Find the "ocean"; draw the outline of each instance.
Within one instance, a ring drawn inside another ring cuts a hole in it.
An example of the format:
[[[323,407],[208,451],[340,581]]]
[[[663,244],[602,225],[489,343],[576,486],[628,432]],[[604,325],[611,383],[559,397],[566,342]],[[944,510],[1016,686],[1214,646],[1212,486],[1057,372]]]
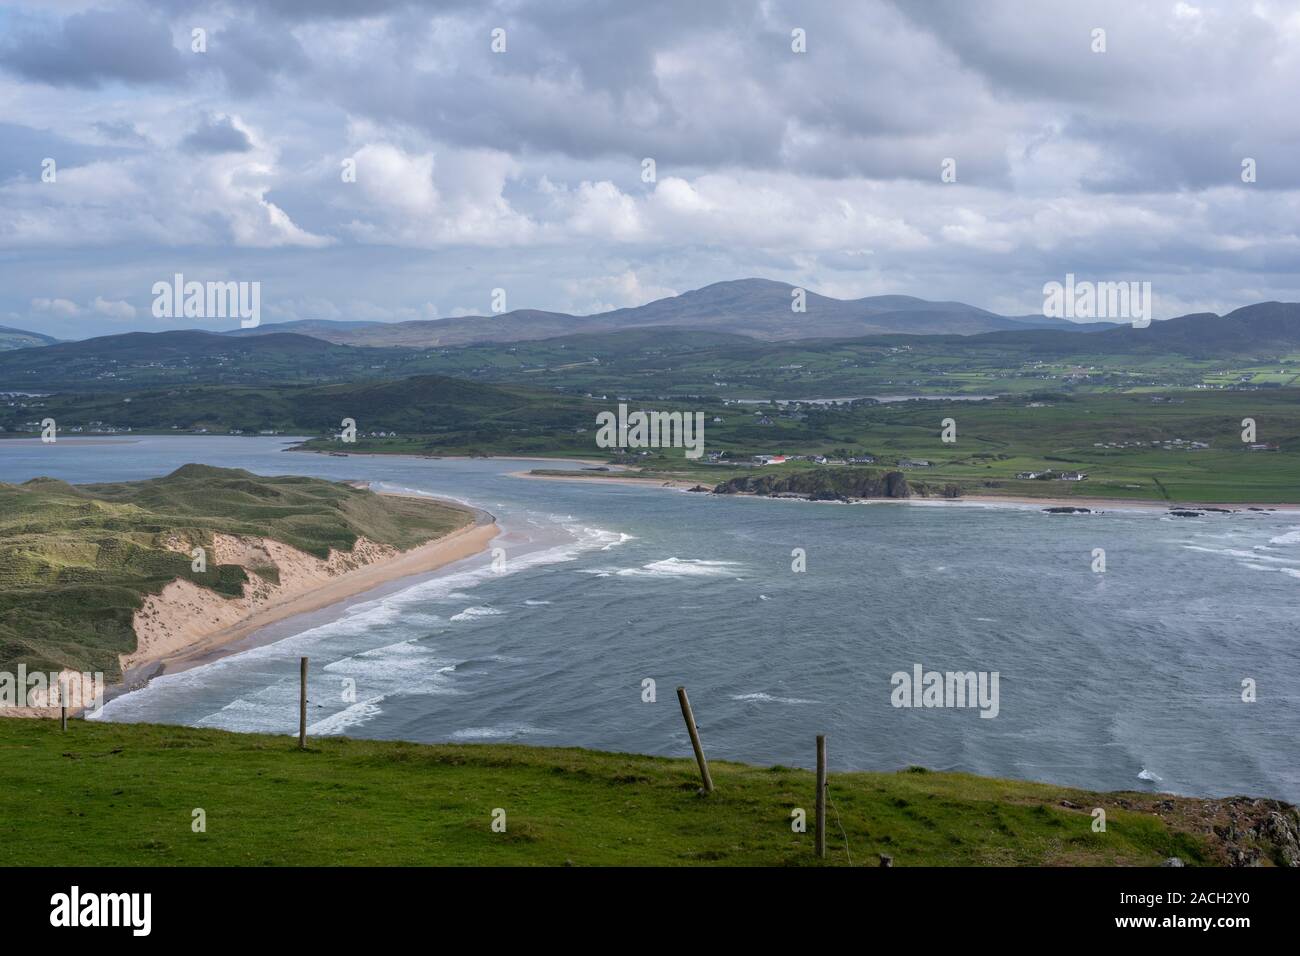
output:
[[[434,742],[510,742],[690,756],[674,688],[687,686],[709,758],[810,767],[817,733],[829,735],[830,770],[891,770],[916,765],[1111,790],[1132,789],[1200,795],[1250,794],[1300,801],[1296,741],[1300,734],[1300,513],[1254,512],[1177,519],[1158,509],[1079,515],[1046,515],[1037,506],[884,502],[849,505],[713,496],[612,483],[529,480],[510,476],[537,462],[318,455],[286,451],[284,438],[138,436],[122,440],[0,441],[0,480],[17,483],[42,474],[78,483],[158,477],[189,461],[243,468],[262,474],[307,474],[453,498],[493,512],[503,528],[504,571],[494,571],[489,553],[269,628],[239,653],[155,680],[106,704],[101,720],[170,722],[240,731],[297,733],[298,657],[311,658],[309,733]],[[918,664],[923,671],[997,673],[996,717],[981,717],[981,707],[898,707],[895,674],[911,675]],[[1258,699],[1243,702],[1243,681],[1253,681]],[[1097,548],[1105,550],[1106,572],[1093,571]]]

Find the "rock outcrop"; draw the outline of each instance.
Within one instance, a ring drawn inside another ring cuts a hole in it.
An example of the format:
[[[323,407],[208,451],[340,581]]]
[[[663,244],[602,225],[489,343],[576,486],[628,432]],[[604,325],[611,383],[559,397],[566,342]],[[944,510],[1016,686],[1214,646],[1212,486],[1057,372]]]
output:
[[[877,498],[903,499],[917,495],[925,497],[936,495],[953,498],[960,496],[960,487],[951,484],[934,489],[921,482],[909,482],[904,474],[898,471],[881,472],[856,468],[820,468],[794,472],[784,475],[767,474],[738,476],[716,486],[714,494],[745,494],[776,497],[795,497],[819,501],[846,501],[854,499]]]

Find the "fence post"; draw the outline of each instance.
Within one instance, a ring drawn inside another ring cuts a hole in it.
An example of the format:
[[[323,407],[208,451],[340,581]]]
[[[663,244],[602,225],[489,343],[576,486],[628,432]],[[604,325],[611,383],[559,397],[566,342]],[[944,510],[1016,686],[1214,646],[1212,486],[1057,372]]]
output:
[[[703,783],[703,790],[707,793],[713,792],[714,788],[706,759],[702,747],[693,713],[684,687],[678,686],[677,694],[689,735],[699,767]]]
[[[61,710],[61,731],[67,731],[67,688],[66,681],[59,681],[59,690]]]
[[[826,858],[826,810],[827,764],[826,735],[817,735],[816,740],[816,836],[815,843],[817,858]]]
[[[302,656],[300,662],[300,708],[299,749],[306,749],[307,723],[307,687],[308,657]]]

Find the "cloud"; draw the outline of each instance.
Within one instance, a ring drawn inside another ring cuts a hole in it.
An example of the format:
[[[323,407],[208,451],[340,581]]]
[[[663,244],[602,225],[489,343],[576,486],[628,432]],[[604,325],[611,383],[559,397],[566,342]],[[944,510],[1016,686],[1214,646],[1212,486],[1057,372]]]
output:
[[[832,3],[667,0],[655,6],[598,2],[267,0],[180,0],[149,6],[130,0],[96,0],[96,9],[20,0],[6,9],[0,52],[0,249],[0,309],[55,321],[28,303],[56,294],[82,311],[67,322],[100,322],[94,301],[130,303],[140,286],[178,269],[267,280],[267,315],[392,318],[485,310],[491,288],[509,287],[512,307],[595,309],[743,275],[764,275],[848,295],[899,292],[1027,312],[1041,304],[1041,284],[1065,274],[1153,280],[1161,309],[1233,307],[1258,298],[1300,299],[1295,270],[1300,192],[1300,119],[1283,91],[1300,85],[1300,18],[1288,0],[1112,0],[1059,8],[1010,0]],[[208,53],[189,52],[194,25],[208,29]],[[39,160],[58,159],[57,183],[41,183]],[[490,51],[490,30],[507,29],[507,53]],[[807,30],[808,53],[790,50],[792,27]],[[1107,52],[1091,52],[1091,30],[1107,29]],[[1244,157],[1257,161],[1258,182],[1240,181]],[[956,160],[957,182],[939,181],[943,159]],[[658,182],[642,182],[642,159],[655,159]],[[340,176],[343,160],[355,162],[355,183]]]
[[[47,313],[59,319],[68,319],[92,313],[120,320],[127,320],[135,318],[137,314],[136,308],[125,300],[109,300],[97,295],[88,305],[84,307],[66,298],[38,298],[31,300],[30,304],[33,311],[39,313]]]
[[[69,300],[61,298],[38,298],[31,301],[31,308],[38,312],[47,312],[59,318],[66,318],[78,315],[82,312],[81,307]]]
[[[98,296],[92,302],[90,307],[95,313],[121,320],[128,320],[134,318],[137,313],[136,308],[128,302],[121,300],[111,301]]]
[[[565,288],[571,297],[570,309],[578,313],[589,314],[636,306],[655,300],[676,295],[678,291],[668,287],[646,282],[630,267],[618,274],[571,280],[565,283]]]
[[[389,143],[367,143],[347,157],[354,165],[356,182],[342,182],[341,172],[332,172],[326,180],[335,204],[352,217],[343,228],[352,237],[361,242],[429,247],[448,244],[497,245],[525,242],[533,236],[536,224],[516,209],[504,195],[509,181],[517,175],[517,164],[507,155],[496,151],[439,149],[416,153]]]
[[[28,179],[0,185],[0,247],[117,245],[128,241],[164,246],[214,244],[248,248],[328,245],[332,239],[303,229],[267,195],[282,180],[275,149],[258,145],[251,128],[236,119],[224,116],[205,120],[197,141],[191,135],[182,146],[188,158],[132,151],[117,158],[59,167],[56,183]],[[247,148],[238,149],[237,137]]]
[[[133,123],[124,119],[118,119],[109,121],[96,121],[92,124],[92,128],[106,139],[131,145],[147,145],[147,139],[138,132]]]
[[[13,30],[0,48],[0,65],[27,79],[58,86],[93,88],[114,81],[132,84],[170,83],[181,79],[186,69],[181,53],[173,46],[171,30],[165,20],[134,7],[123,7],[118,9],[92,10],[72,14],[60,23],[49,25],[30,24]]]
[[[227,153],[250,152],[254,147],[246,131],[238,126],[233,118],[225,115],[215,115],[204,118],[197,127],[182,140],[182,148],[189,152],[198,153]]]

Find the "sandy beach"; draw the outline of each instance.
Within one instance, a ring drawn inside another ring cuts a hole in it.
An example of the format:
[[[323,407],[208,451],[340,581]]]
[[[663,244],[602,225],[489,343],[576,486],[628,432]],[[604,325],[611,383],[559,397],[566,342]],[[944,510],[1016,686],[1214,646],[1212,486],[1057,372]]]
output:
[[[440,538],[401,552],[360,539],[351,553],[332,552],[325,561],[270,540],[223,540],[221,561],[258,563],[269,556],[281,571],[278,585],[261,578],[251,570],[243,598],[228,598],[184,580],[171,581],[158,595],[150,596],[135,617],[137,649],[122,658],[123,682],[112,690],[129,687],[158,674],[180,670],[214,656],[269,624],[321,609],[395,580],[427,573],[484,551],[499,530],[492,516],[476,509],[466,509],[468,524]]]
[[[237,650],[232,647],[266,626],[302,614],[317,611],[399,579],[425,574],[482,552],[501,530],[490,513],[441,499],[431,499],[464,513],[464,524],[452,532],[404,551],[360,537],[349,552],[331,551],[324,560],[269,538],[217,534],[212,538],[215,562],[243,566],[247,577],[241,597],[225,596],[181,577],[170,582],[158,593],[147,596],[132,620],[137,641],[135,649],[119,657],[123,678],[105,689],[109,698],[161,674],[181,670]],[[58,707],[40,706],[2,709],[1,717],[58,717]],[[94,699],[93,688],[71,698],[70,715],[81,712],[80,701]],[[85,685],[82,675],[67,670],[59,677]],[[274,566],[278,581],[261,575],[257,569]],[[428,502],[432,497],[383,492],[398,497],[417,497]]]
[[[401,552],[361,539],[349,554],[334,552],[324,561],[275,541],[215,535],[219,562],[240,563],[272,560],[280,571],[280,584],[273,584],[249,569],[243,598],[227,597],[183,579],[172,580],[159,594],[147,597],[133,621],[138,643],[134,651],[120,656],[122,680],[105,688],[108,698],[162,673],[178,671],[221,655],[221,651],[272,623],[321,609],[401,578],[424,574],[484,551],[499,530],[493,518],[478,511],[467,525],[440,538]],[[36,706],[0,709],[0,716],[19,718],[57,718],[58,707]],[[64,671],[61,678],[85,683],[77,672]],[[95,694],[89,689],[70,699],[89,701]],[[82,707],[72,706],[69,714],[81,713]]]

